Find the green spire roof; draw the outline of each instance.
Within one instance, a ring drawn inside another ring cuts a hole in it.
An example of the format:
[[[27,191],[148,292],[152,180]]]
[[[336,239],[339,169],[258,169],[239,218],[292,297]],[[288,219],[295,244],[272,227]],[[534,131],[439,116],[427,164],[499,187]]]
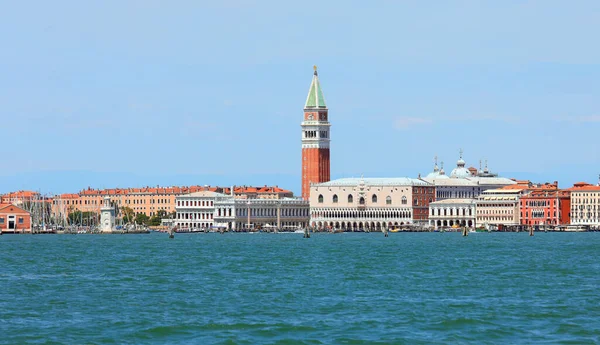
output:
[[[319,81],[316,66],[314,66],[314,74],[307,99],[305,104],[305,108],[326,108],[325,100],[323,94]]]

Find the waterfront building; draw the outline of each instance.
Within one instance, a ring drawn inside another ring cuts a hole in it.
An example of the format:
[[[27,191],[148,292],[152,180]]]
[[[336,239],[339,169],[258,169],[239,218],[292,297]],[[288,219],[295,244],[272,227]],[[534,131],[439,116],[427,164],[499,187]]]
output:
[[[238,199],[234,200],[236,217],[232,225],[233,229],[240,231],[248,231],[254,229],[275,229],[291,231],[307,227],[309,224],[310,212],[309,202],[301,198],[284,198],[275,200],[265,199],[248,199],[250,200]],[[229,223],[225,226],[229,227]]]
[[[328,111],[320,84],[316,66],[315,67],[312,81],[304,108],[304,118],[301,124],[302,132],[302,198],[308,200],[310,192],[311,184],[325,182],[330,180],[330,124],[328,120]]]
[[[12,204],[16,206],[21,207],[28,203],[30,204],[43,199],[39,192],[31,191],[26,191],[22,191],[10,192],[0,196],[0,204]]]
[[[571,225],[577,225],[592,226],[597,227],[600,223],[600,186],[578,181],[572,188],[568,189],[571,197]]]
[[[110,197],[106,196],[108,197],[104,197],[104,202],[101,210],[100,227],[101,231],[106,232],[112,232],[115,227],[115,207],[111,204]]]
[[[566,190],[559,190],[557,181],[536,187],[530,188],[528,192],[520,197],[520,225],[535,226],[551,225],[553,226],[570,224],[571,200],[570,191]]]
[[[519,198],[525,193],[529,186],[521,184],[517,185],[507,186],[499,189],[492,189],[484,191],[476,198],[476,226],[483,226],[500,230],[507,226],[515,226],[520,224],[520,205]]]
[[[309,216],[309,202],[299,198],[249,198],[245,195],[241,196],[206,191],[177,196],[177,206],[176,225],[184,229],[223,229],[239,231],[248,231],[256,229],[271,229],[288,230],[302,228],[308,226]]]
[[[30,212],[20,207],[14,205],[10,203],[0,203],[0,232],[5,233],[10,233],[31,232],[32,228],[32,221]]]
[[[446,199],[429,203],[429,225],[437,229],[449,227],[457,227],[459,226],[472,228],[475,227],[476,221],[476,199],[467,198],[463,199]]]
[[[496,174],[490,172],[486,163],[485,168],[478,170],[474,168],[466,168],[466,163],[463,159],[461,149],[459,159],[456,168],[452,170],[450,176],[446,175],[443,168],[443,161],[441,170],[437,165],[437,157],[436,157],[433,171],[421,179],[436,186],[436,201],[447,199],[475,199],[485,190],[501,188],[505,186],[517,184],[515,181],[507,178],[500,177]]]
[[[214,191],[203,191],[182,195],[176,196],[176,225],[181,228],[204,229],[208,229],[213,227],[214,221],[215,205],[214,205],[216,197],[225,196],[225,194],[213,192]]]
[[[310,193],[310,226],[320,229],[341,229],[351,231],[365,230],[374,231],[410,224],[428,224],[429,204],[435,200],[435,191],[434,186],[420,179],[401,178],[344,178],[312,185]]]
[[[55,219],[66,219],[69,213],[76,211],[99,213],[102,206],[104,197],[110,197],[112,204],[116,206],[119,211],[124,207],[131,208],[136,215],[142,213],[150,217],[154,216],[158,211],[163,210],[170,213],[176,210],[176,198],[181,195],[204,191],[229,194],[232,189],[215,186],[189,186],[175,187],[155,187],[116,189],[93,189],[89,188],[81,191],[77,194],[63,194],[55,196],[52,202],[52,214]],[[278,187],[278,186],[264,186],[260,187],[254,186],[240,186],[234,187],[234,194],[238,197],[252,199],[275,199],[293,197],[293,192]]]

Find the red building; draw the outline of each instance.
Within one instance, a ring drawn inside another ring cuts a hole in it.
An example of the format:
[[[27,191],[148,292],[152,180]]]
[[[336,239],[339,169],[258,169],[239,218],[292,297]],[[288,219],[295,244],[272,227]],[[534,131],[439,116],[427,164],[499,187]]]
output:
[[[558,182],[551,184],[547,184],[531,189],[531,191],[520,198],[520,224],[528,226],[545,225],[565,225],[570,224],[570,208],[571,204],[570,191],[558,189]]]
[[[10,204],[0,204],[0,231],[3,233],[8,233],[31,232],[31,217],[30,213],[23,209],[14,205]]]
[[[304,119],[301,125],[302,129],[302,198],[308,200],[310,193],[310,184],[325,182],[330,181],[330,124],[328,121],[328,111],[318,77],[316,66],[315,65],[313,78],[305,105],[304,110]]]
[[[435,201],[435,186],[431,185],[431,186],[412,186],[413,202],[413,221],[416,223],[423,223],[429,219],[429,204]]]

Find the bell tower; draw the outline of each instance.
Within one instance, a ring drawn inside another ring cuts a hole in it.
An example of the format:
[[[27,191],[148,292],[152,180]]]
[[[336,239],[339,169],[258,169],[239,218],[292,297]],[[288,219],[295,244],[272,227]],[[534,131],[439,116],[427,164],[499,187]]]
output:
[[[312,183],[318,183],[330,181],[330,124],[328,121],[328,111],[320,84],[316,66],[314,66],[314,72],[312,81],[304,108],[304,118],[301,124],[302,130],[302,198],[308,200],[310,193],[310,187]]]

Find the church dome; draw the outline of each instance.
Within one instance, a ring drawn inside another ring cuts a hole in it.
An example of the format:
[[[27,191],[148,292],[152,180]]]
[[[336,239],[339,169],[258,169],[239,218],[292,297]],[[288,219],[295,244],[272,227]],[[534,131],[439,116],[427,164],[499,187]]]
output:
[[[434,178],[439,176],[440,174],[440,170],[437,164],[437,155],[434,159],[435,163],[434,165],[433,172],[430,173],[425,177],[430,178]]]
[[[471,172],[466,168],[465,169],[466,162],[463,160],[462,155],[462,148],[460,151],[460,157],[458,161],[457,162],[457,167],[451,171],[451,177],[456,178],[466,178],[470,176],[471,176]]]
[[[439,171],[438,176],[435,176],[439,179],[445,179],[449,178],[445,173],[443,166],[443,161],[441,164],[441,169]]]
[[[454,169],[453,169],[451,173],[451,177],[456,178],[466,178],[471,176],[471,174],[469,170],[463,167],[458,167]]]

